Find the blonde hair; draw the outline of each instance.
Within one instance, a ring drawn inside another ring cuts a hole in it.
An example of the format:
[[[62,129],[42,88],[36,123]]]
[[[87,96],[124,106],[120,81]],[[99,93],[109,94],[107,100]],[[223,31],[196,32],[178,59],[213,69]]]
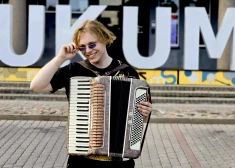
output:
[[[93,20],[87,20],[76,29],[73,36],[73,42],[78,46],[79,46],[80,40],[82,35],[86,32],[92,33],[96,35],[101,43],[105,44],[109,47],[113,42],[116,38],[116,36],[101,23],[99,21]]]

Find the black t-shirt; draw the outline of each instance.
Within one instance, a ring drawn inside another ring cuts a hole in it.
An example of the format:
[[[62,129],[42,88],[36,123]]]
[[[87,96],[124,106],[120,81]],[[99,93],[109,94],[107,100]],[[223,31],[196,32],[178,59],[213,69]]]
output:
[[[52,93],[56,92],[58,89],[65,88],[66,92],[66,95],[69,101],[69,93],[70,79],[71,77],[80,76],[95,77],[97,76],[95,73],[88,69],[84,67],[79,63],[77,62],[73,62],[63,67],[59,68],[57,72],[55,74],[50,82],[53,89],[51,92]],[[133,68],[129,66],[117,73],[117,72],[112,73],[114,74],[110,74],[110,76],[123,76],[135,78],[139,79],[139,77],[137,71]],[[118,60],[114,59],[113,59],[110,65],[107,67],[103,69],[98,68],[89,63],[89,61],[85,60],[92,68],[92,70],[96,71],[99,75],[104,75],[106,71],[107,72],[112,70],[121,64],[120,63]]]

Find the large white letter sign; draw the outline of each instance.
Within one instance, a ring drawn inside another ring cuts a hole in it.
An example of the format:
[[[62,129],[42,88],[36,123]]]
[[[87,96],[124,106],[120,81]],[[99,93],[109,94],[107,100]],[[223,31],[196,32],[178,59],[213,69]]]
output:
[[[157,7],[156,10],[156,28],[155,43],[156,45],[154,53],[150,56],[146,57],[144,57],[139,54],[138,47],[137,39],[138,35],[138,7],[124,7],[123,30],[123,49],[124,55],[127,61],[133,66],[137,68],[144,69],[152,69],[157,68],[163,65],[167,60],[169,56],[170,51],[170,47],[171,37],[170,38],[171,32],[171,8],[165,7]]]
[[[12,11],[12,5],[0,5],[0,9],[1,13],[0,18],[0,60],[5,64],[11,66],[20,67],[24,67],[29,66],[37,62],[40,58],[41,57],[44,50],[44,39],[45,33],[44,35],[45,29],[45,7],[40,5],[34,6],[29,5],[29,10],[28,33],[28,45],[27,50],[24,54],[20,55],[17,55],[14,51],[12,45]],[[19,38],[19,42],[20,44],[20,40]]]
[[[199,7],[185,7],[185,33],[184,56],[184,69],[199,70],[199,33],[201,29],[202,34],[206,47],[209,57],[217,59],[221,57],[231,33],[233,34],[232,39],[231,53],[230,62],[230,70],[235,70],[235,61],[234,63],[235,55],[235,41],[234,43],[235,38],[235,34],[234,30],[235,26],[235,18],[234,20],[235,12],[235,8],[229,8],[227,9],[222,22],[220,26],[216,37],[215,37],[207,14],[205,8]]]
[[[72,41],[72,37],[74,33],[74,32],[78,27],[81,24],[85,21],[89,19],[96,19],[107,6],[106,5],[92,6],[94,5],[89,6],[85,12],[79,17],[71,27],[71,6],[69,5],[57,5],[56,8],[56,51],[56,55],[58,54],[62,45],[70,43]],[[71,61],[66,61],[66,62],[61,65],[63,66],[67,65],[67,64]]]

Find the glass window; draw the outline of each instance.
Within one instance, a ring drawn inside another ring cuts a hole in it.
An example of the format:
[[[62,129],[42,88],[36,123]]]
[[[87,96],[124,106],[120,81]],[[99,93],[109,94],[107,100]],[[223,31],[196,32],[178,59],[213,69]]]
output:
[[[205,7],[205,8],[209,16],[210,14],[210,0],[189,0],[188,4],[189,2],[188,6],[197,7]]]
[[[9,2],[9,0],[0,0],[0,4],[8,4]]]
[[[179,9],[179,0],[159,0],[159,6],[170,7],[172,8],[172,13],[178,13]]]
[[[99,4],[102,5],[116,6],[121,5],[122,4],[122,0],[99,0]]]
[[[59,2],[58,0],[46,0],[46,10],[51,11],[55,11],[56,5],[60,3]]]
[[[75,11],[80,12],[84,12],[88,7],[88,0],[78,0],[80,1],[76,0],[69,0],[69,5],[70,3],[73,12],[77,12]]]
[[[45,7],[46,4],[46,0],[27,0],[28,5],[44,5]]]
[[[55,10],[56,6],[56,5],[60,4],[61,5],[69,5],[70,3],[71,7],[73,13],[79,12],[78,13],[84,12],[87,9],[89,4],[88,5],[88,0],[46,0],[45,7],[46,5],[46,11],[48,12],[57,10],[56,9]]]
[[[178,40],[179,34],[179,0],[159,0],[159,5],[157,6],[167,7],[171,7],[172,11],[171,22],[171,46],[174,47],[178,47],[179,45],[179,38]]]

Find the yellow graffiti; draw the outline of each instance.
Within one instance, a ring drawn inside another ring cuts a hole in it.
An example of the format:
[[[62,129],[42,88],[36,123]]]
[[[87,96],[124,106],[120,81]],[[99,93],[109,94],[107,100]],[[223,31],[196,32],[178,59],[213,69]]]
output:
[[[187,71],[183,71],[183,70],[179,72],[179,84],[184,85],[184,84],[209,85],[235,85],[234,83],[235,77],[235,73],[233,72],[214,71],[190,71],[190,73],[188,74],[184,73]]]
[[[165,70],[167,71],[157,70],[137,70],[138,74],[139,72],[140,79],[143,79],[147,81],[147,83],[152,84],[177,84],[177,77],[178,79],[177,71],[173,71],[169,70],[170,71]]]
[[[7,68],[3,67],[1,68],[0,69],[0,80],[3,81],[22,82],[30,82],[36,74],[40,69],[41,68]]]
[[[138,73],[140,77],[140,79],[146,80],[148,84],[172,84],[187,85],[191,84],[198,85],[235,85],[235,72],[212,71],[191,71],[179,70],[181,71],[175,70],[137,70]],[[0,67],[0,81],[21,82],[28,82],[32,81],[32,80],[40,69],[41,68],[20,68],[4,67]]]

